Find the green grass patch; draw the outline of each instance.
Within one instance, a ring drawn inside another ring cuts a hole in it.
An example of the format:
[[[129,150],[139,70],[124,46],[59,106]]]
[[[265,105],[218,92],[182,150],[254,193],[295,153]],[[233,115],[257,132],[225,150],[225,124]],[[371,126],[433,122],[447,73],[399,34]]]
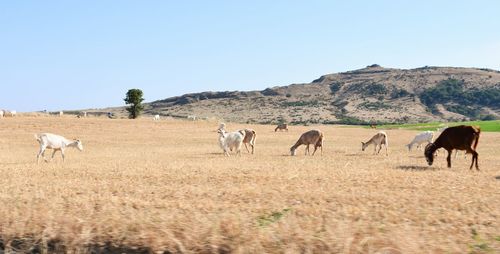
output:
[[[377,128],[384,129],[402,129],[419,130],[424,131],[429,130],[434,131],[439,128],[446,126],[468,125],[480,126],[481,131],[490,132],[500,132],[500,120],[496,120],[492,121],[476,121],[454,122],[449,122],[445,123],[439,122],[421,123],[415,124],[396,124],[382,125]]]
[[[259,216],[257,219],[257,222],[259,226],[264,227],[262,226],[267,226],[278,221],[282,218],[289,212],[292,210],[290,208],[286,208],[281,211],[276,211],[271,213],[271,214]]]

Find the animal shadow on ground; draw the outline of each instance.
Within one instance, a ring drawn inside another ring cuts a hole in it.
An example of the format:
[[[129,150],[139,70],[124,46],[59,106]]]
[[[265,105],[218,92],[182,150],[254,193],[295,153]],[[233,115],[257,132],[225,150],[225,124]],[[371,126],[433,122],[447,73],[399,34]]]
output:
[[[408,157],[413,158],[425,158],[425,156],[423,155],[411,155]]]
[[[359,153],[346,153],[345,156],[351,156],[349,157],[356,156],[364,156],[367,154]]]
[[[495,177],[496,180],[500,180],[500,175],[498,176]]]
[[[433,167],[425,166],[405,165],[401,165],[397,166],[397,169],[408,171],[420,171],[433,170],[437,170]]]

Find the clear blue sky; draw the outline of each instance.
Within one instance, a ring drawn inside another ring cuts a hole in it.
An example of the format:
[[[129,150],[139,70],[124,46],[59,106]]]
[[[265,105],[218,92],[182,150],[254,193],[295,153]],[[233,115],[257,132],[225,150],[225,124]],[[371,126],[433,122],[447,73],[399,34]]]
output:
[[[94,108],[123,105],[123,97],[130,87],[144,90],[146,102],[191,92],[214,90],[252,90],[293,83],[308,82],[324,74],[361,68],[374,63],[387,67],[412,68],[426,65],[476,67],[500,69],[500,1],[266,1],[11,1],[0,1],[0,108],[24,111]]]

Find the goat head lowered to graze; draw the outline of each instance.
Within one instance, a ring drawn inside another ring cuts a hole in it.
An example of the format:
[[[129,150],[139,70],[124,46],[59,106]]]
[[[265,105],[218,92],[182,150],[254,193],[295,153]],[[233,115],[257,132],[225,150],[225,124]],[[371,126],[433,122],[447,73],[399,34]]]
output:
[[[440,148],[443,148],[448,151],[447,161],[447,165],[450,169],[451,165],[451,155],[453,150],[464,150],[468,153],[472,154],[472,161],[470,167],[471,170],[475,162],[476,170],[479,170],[478,163],[478,154],[476,151],[480,135],[480,127],[476,126],[471,126],[462,125],[458,126],[450,127],[442,131],[438,138],[432,143],[431,143],[426,146],[424,154],[429,165],[429,166],[433,164],[433,162],[436,150]]]
[[[424,143],[430,143],[433,141],[434,133],[435,132],[430,131],[426,131],[416,135],[412,141],[407,145],[406,145],[409,151],[411,151],[412,147],[416,144],[417,145],[417,149]]]
[[[277,125],[276,129],[275,127],[275,132],[279,130],[281,131],[283,130],[288,131],[288,125],[284,123],[282,124]]]
[[[310,144],[314,145],[314,150],[312,154],[313,155],[314,155],[316,151],[320,146],[321,150],[321,155],[323,151],[323,143],[324,137],[323,133],[319,130],[311,130],[306,132],[301,135],[296,143],[290,148],[290,152],[293,157],[296,153],[295,152],[297,148],[301,145],[306,145],[305,154],[306,155],[310,154],[309,147]]]
[[[366,142],[361,142],[362,144],[362,151],[363,151],[371,144],[375,145],[374,146],[374,154],[377,153],[377,155],[380,151],[382,147],[382,145],[385,145],[386,157],[388,154],[388,141],[387,134],[383,131],[379,131],[378,133],[374,135],[371,139]],[[379,147],[378,153],[376,149],[378,145]]]

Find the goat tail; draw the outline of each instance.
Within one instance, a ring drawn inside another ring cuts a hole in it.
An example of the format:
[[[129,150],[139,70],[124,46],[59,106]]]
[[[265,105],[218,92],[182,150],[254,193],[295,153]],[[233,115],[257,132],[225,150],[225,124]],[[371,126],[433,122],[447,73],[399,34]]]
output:
[[[474,133],[475,139],[475,140],[473,147],[475,151],[478,144],[479,139],[481,131],[479,127],[477,127],[477,132]]]

